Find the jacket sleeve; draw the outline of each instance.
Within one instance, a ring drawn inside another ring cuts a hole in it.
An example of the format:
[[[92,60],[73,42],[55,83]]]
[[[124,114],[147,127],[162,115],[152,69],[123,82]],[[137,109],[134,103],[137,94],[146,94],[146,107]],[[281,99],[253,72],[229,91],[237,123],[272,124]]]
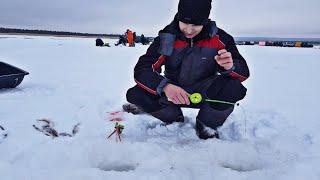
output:
[[[156,95],[160,95],[162,92],[163,87],[167,84],[169,80],[164,77],[160,74],[161,70],[160,67],[164,61],[166,57],[158,53],[159,45],[160,47],[160,42],[159,37],[157,37],[147,50],[146,54],[142,55],[139,59],[134,69],[134,75],[135,81],[139,87],[140,87],[150,93]]]
[[[219,67],[218,70],[219,71],[221,75],[228,76],[239,80],[242,82],[246,80],[249,76],[250,75],[248,66],[247,65],[246,61],[239,52],[237,48],[233,37],[225,32],[219,29],[220,33],[220,39],[225,45],[226,50],[232,54],[233,61],[234,65],[230,70],[224,70],[223,67]]]

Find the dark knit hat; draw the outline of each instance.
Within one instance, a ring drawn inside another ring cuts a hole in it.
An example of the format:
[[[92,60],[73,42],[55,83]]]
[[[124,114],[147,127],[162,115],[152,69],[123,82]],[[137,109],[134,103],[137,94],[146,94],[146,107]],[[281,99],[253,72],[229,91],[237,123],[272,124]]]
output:
[[[180,0],[179,3],[178,8],[177,19],[182,22],[190,24],[203,25],[207,23],[211,9],[211,4],[212,0]]]

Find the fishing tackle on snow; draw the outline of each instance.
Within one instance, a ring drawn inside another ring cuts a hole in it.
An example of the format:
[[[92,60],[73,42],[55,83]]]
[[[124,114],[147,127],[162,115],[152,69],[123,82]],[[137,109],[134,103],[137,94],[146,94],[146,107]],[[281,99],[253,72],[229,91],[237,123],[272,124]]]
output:
[[[114,131],[106,138],[108,139],[114,134],[116,134],[116,138],[120,141],[121,141],[121,136],[120,135],[122,132],[124,128],[124,125],[119,124],[121,123],[116,122],[115,124]]]

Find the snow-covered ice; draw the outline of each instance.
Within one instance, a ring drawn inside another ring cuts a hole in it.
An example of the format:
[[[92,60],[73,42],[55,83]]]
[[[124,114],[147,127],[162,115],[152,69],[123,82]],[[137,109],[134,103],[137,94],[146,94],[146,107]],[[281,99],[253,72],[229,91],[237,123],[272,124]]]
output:
[[[0,180],[66,180],[75,179],[79,180],[134,179],[175,179],[188,180],[217,179],[254,180],[259,179],[272,180],[320,180],[320,139],[319,98],[320,84],[319,77],[320,49],[262,47],[256,46],[239,46],[239,50],[246,59],[251,71],[251,77],[244,83],[248,89],[247,96],[240,104],[220,129],[222,140],[198,140],[194,130],[195,118],[197,110],[183,109],[187,121],[182,124],[174,124],[166,127],[160,125],[160,121],[147,115],[124,114],[124,123],[123,140],[120,144],[113,139],[107,141],[106,136],[113,131],[114,123],[107,120],[107,112],[119,110],[125,101],[125,91],[134,84],[133,77],[133,68],[139,56],[146,52],[147,46],[138,45],[134,48],[124,47],[95,47],[95,39],[56,37],[13,36],[0,35],[0,60],[19,67],[30,73],[16,89],[0,90],[0,124],[5,130],[0,129]],[[79,131],[74,137],[64,137],[52,138],[36,131],[33,127],[37,120],[45,118],[53,121],[56,131],[70,133],[76,124],[80,122]],[[108,40],[113,44],[113,40]]]

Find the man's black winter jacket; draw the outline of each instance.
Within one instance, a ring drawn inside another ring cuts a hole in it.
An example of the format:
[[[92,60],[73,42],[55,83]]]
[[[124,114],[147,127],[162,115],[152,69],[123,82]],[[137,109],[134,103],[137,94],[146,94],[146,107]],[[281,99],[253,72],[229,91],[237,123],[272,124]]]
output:
[[[164,86],[169,82],[177,85],[185,89],[187,89],[197,83],[206,79],[219,75],[237,79],[242,82],[249,77],[249,70],[245,60],[240,54],[235,44],[233,37],[221,29],[217,27],[214,21],[212,21],[204,26],[201,32],[197,36],[192,39],[188,39],[184,37],[178,26],[178,21],[175,19],[172,23],[159,32],[159,36],[155,38],[153,42],[148,49],[145,55],[141,56],[134,69],[134,77],[138,86],[155,95],[160,95]],[[225,49],[232,54],[234,64],[233,68],[227,71],[217,64],[214,58],[219,49]],[[162,65],[165,66],[164,76],[160,74]]]

